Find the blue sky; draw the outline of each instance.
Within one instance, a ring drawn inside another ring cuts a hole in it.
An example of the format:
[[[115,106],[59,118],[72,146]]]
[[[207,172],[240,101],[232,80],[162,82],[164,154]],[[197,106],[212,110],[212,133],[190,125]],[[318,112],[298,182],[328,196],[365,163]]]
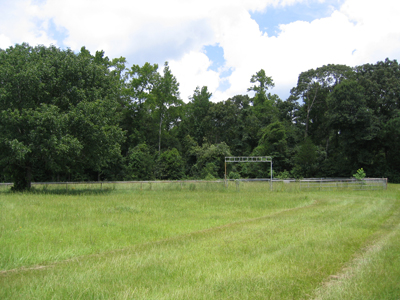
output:
[[[83,45],[91,51],[102,50],[111,58],[123,56],[127,58],[129,64],[157,63],[162,66],[165,61],[169,62],[172,71],[180,84],[181,98],[186,102],[197,86],[207,86],[213,94],[212,101],[222,101],[238,94],[246,94],[253,74],[262,69],[274,79],[275,87],[271,92],[278,94],[284,101],[289,95],[290,89],[295,86],[300,72],[332,63],[354,66],[386,59],[400,59],[400,2],[391,0],[372,1],[368,0],[163,0],[134,1],[128,0],[0,0],[0,48],[4,49],[17,43],[53,45],[78,51]]]
[[[325,2],[312,1],[304,3],[298,3],[288,6],[271,7],[266,9],[263,11],[256,11],[250,13],[252,19],[256,21],[262,32],[266,32],[270,36],[278,36],[279,32],[279,24],[288,24],[297,21],[302,21],[311,22],[314,20],[329,17],[332,13],[333,10],[338,10],[345,0],[338,1],[334,0],[335,1],[323,1]]]

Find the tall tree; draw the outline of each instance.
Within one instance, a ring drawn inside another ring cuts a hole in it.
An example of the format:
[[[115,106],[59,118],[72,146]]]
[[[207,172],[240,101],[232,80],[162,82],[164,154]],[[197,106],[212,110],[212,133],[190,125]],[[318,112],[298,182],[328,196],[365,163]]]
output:
[[[190,97],[189,103],[185,106],[183,118],[182,123],[182,127],[180,131],[185,135],[183,136],[190,135],[201,146],[203,142],[203,138],[207,135],[206,134],[210,129],[211,124],[207,120],[207,115],[209,114],[209,110],[212,105],[210,101],[212,94],[208,90],[206,86],[201,87],[203,88],[196,87],[192,97]]]
[[[376,154],[374,167],[368,169],[368,174],[375,176],[387,176],[392,180],[400,183],[400,172],[397,166],[399,161],[398,150],[400,148],[399,133],[399,128],[394,124],[399,124],[400,108],[400,66],[396,60],[391,60],[387,58],[385,61],[380,61],[375,64],[368,64],[362,65],[356,68],[356,74],[357,82],[364,88],[364,99],[369,111],[372,112],[377,123],[376,127],[379,128],[379,132],[371,145],[369,150]]]
[[[297,86],[291,90],[291,95],[297,99],[301,98],[303,102],[303,107],[305,111],[305,137],[307,137],[309,133],[310,120],[312,117],[315,119],[313,123],[315,124],[316,119],[321,119],[317,123],[321,124],[321,121],[326,110],[326,97],[338,83],[345,79],[351,78],[354,74],[352,68],[344,65],[337,65],[329,64],[316,69],[311,69],[305,72],[302,72],[299,76]]]
[[[158,119],[158,150],[161,155],[161,143],[162,131],[163,127],[168,130],[174,125],[179,117],[179,112],[177,108],[179,108],[183,105],[183,101],[179,97],[179,84],[170,69],[167,62],[165,62],[163,73],[163,76],[159,75],[156,81],[152,92],[153,96],[150,103],[152,109],[155,113],[155,118]]]
[[[157,124],[155,124],[152,117],[151,104],[154,96],[153,91],[158,80],[159,80],[158,65],[156,64],[152,65],[146,62],[143,66],[134,65],[125,72],[122,109],[123,117],[122,128],[127,131],[127,140],[124,149],[125,155],[130,148],[140,144],[145,143],[149,146],[155,146],[157,143]]]
[[[272,122],[274,117],[276,113],[274,106],[274,102],[280,98],[276,95],[272,95],[271,93],[267,93],[268,89],[272,88],[275,86],[273,82],[272,77],[267,76],[264,70],[262,69],[251,77],[250,82],[254,85],[247,89],[256,93],[252,100],[253,104],[253,109],[256,116],[260,121],[262,123],[261,126],[265,126]]]
[[[249,88],[248,87],[248,91],[253,91],[255,92],[254,105],[262,104],[267,98],[267,90],[274,87],[274,84],[272,79],[273,78],[266,75],[265,70],[262,69],[259,71],[251,77],[250,82],[254,84],[254,85]]]
[[[49,47],[42,46],[32,47],[27,44],[23,44],[0,51],[0,164],[13,177],[15,189],[29,189],[31,181],[40,167],[49,173],[70,172],[74,168],[86,168],[98,173],[119,153],[119,146],[125,136],[118,125],[117,103],[114,99],[115,74],[110,71],[111,62],[99,51],[94,57],[83,47],[78,55],[69,50],[61,50],[53,46]]]
[[[373,164],[374,160],[374,151],[373,147],[374,141],[378,134],[379,130],[377,119],[373,114],[372,110],[368,108],[365,97],[365,90],[356,80],[347,80],[336,86],[328,98],[328,113],[329,125],[334,131],[339,145],[341,165],[340,176],[349,176],[360,167],[367,167]]]

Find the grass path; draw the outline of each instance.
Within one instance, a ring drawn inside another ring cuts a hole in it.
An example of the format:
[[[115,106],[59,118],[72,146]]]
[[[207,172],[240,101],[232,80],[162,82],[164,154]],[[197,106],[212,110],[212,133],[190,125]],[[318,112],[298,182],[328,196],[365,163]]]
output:
[[[174,241],[182,240],[205,234],[223,230],[230,227],[236,227],[247,223],[251,223],[275,216],[289,211],[307,208],[316,205],[316,200],[313,204],[307,205],[289,209],[279,211],[272,214],[250,219],[243,220],[215,227],[192,232],[185,234],[151,242],[141,244],[140,246],[157,245]],[[128,251],[133,247],[129,247],[125,248],[119,249],[114,249],[110,251],[94,254],[85,255],[76,257],[70,259],[53,262],[43,265],[37,265],[29,267],[24,267],[0,271],[0,274],[5,275],[12,273],[24,272],[34,270],[43,270],[43,269],[56,267],[59,264],[63,264],[75,261],[83,260],[87,259],[91,257],[98,257],[107,255],[120,253],[121,252]]]
[[[315,291],[316,296],[314,300],[337,299],[399,299],[400,293],[400,212],[396,210],[393,215],[384,223],[378,231],[374,233],[364,247],[356,254],[354,258],[343,267],[340,273],[330,277],[328,281]]]
[[[398,299],[400,295],[398,284],[400,280],[400,199],[398,189],[395,185],[392,190],[365,193],[359,192],[271,193],[182,193],[144,193],[132,200],[120,195],[111,195],[113,199],[96,200],[104,206],[96,209],[92,204],[81,203],[81,208],[89,215],[81,225],[86,229],[72,231],[79,238],[84,237],[89,227],[96,239],[104,241],[104,245],[95,247],[90,251],[68,250],[76,254],[71,257],[62,256],[63,247],[68,247],[70,243],[51,248],[58,255],[50,254],[45,260],[40,253],[31,253],[30,264],[19,265],[3,261],[9,257],[2,256],[4,268],[0,274],[0,299],[7,299],[268,299]],[[73,223],[65,219],[61,223],[53,221],[59,232],[64,232],[65,228],[74,228]],[[137,229],[130,232],[129,238],[118,239],[119,227],[126,228],[131,226]],[[104,226],[102,234],[95,232],[103,222],[114,222],[115,226]],[[19,200],[0,203],[0,207],[17,206]],[[82,239],[77,245],[90,244],[90,240]],[[5,230],[0,238],[0,246],[4,245],[1,239],[8,234]],[[154,224],[142,224],[138,226],[137,219]],[[13,218],[2,214],[2,221]],[[42,226],[48,226],[47,220],[41,220]],[[52,236],[54,232],[50,231],[44,235]],[[59,207],[66,207],[66,203],[61,202]],[[57,204],[48,199],[52,207]],[[16,256],[14,262],[20,261]]]

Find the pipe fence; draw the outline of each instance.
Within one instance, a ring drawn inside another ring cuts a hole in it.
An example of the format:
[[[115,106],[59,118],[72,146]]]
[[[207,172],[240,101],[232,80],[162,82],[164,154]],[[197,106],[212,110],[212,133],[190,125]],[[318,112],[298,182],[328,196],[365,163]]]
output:
[[[42,191],[70,193],[86,191],[95,191],[93,192],[116,190],[138,190],[142,191],[159,190],[208,190],[212,191],[223,190],[231,190],[242,191],[251,190],[274,191],[318,190],[382,190],[387,189],[387,178],[365,178],[361,180],[340,178],[324,178],[300,179],[267,179],[238,179],[216,180],[209,181],[203,180],[188,180],[166,181],[104,181],[82,182],[32,182],[33,190]],[[9,191],[13,185],[12,183],[0,183],[0,191]]]

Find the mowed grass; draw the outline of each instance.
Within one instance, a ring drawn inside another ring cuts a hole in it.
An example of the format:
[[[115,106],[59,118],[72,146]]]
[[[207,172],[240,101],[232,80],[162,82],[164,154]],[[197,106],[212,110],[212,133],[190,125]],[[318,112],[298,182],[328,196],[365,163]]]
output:
[[[0,299],[400,299],[400,186],[394,185],[383,191],[281,191],[270,192],[268,184],[249,184],[242,185],[238,193],[235,188],[207,188],[151,190],[131,190],[115,189],[92,192],[88,191],[68,194],[59,192],[14,194],[3,192],[0,196]]]

